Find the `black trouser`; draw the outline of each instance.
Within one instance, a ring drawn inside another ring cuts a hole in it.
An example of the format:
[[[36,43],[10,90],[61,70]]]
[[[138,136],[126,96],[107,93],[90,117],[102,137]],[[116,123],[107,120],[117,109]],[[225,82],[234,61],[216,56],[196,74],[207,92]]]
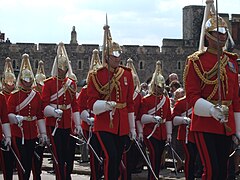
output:
[[[202,180],[226,180],[227,178],[227,169],[229,156],[231,148],[232,138],[233,137],[219,134],[195,132],[196,145],[197,145],[201,160],[204,167],[204,171],[202,176]]]
[[[33,180],[41,180],[41,175],[42,171],[41,171],[43,159],[43,155],[44,149],[46,147],[39,145],[37,145],[35,149],[34,155],[33,158]]]
[[[96,132],[97,137],[102,148],[105,156],[104,163],[104,176],[105,180],[117,180],[120,173],[119,172],[119,168],[121,161],[124,148],[125,145],[128,137],[127,135],[123,136],[118,136],[118,135],[107,132],[105,132],[99,131],[101,132]]]
[[[185,174],[186,180],[194,180],[195,178],[194,174],[195,170],[195,165],[197,154],[198,152],[197,147],[195,143],[189,142],[186,144],[185,141],[181,141],[185,152]]]
[[[145,136],[144,138],[144,141],[149,151],[151,164],[154,172],[157,177],[159,177],[161,161],[162,154],[165,146],[165,140],[159,140],[153,137],[150,137],[148,140]],[[148,180],[155,180],[155,178],[149,168],[148,171]]]
[[[56,158],[57,158],[58,163],[57,165],[55,161],[54,164],[54,165],[56,176],[56,178],[59,180],[64,180],[68,178],[70,177],[68,176],[67,178],[66,173],[67,167],[70,163],[68,161],[69,155],[68,157],[69,148],[70,130],[71,129],[62,129],[58,128],[56,131],[54,136],[51,136],[52,130],[53,132],[54,127],[50,127],[51,130],[48,134],[50,138],[52,145],[53,152]],[[49,132],[49,127],[47,127],[48,129]]]
[[[74,162],[75,155],[76,143],[76,139],[72,137],[70,137],[69,140],[69,150],[67,154],[66,154],[68,157],[68,163],[66,169],[66,179],[71,180],[71,175],[73,170]]]
[[[32,161],[34,154],[34,152],[36,144],[37,138],[36,139],[28,140],[24,139],[24,144],[22,144],[22,138],[16,138],[16,144],[19,152],[20,158],[18,159],[20,159],[24,169],[25,169],[25,173],[23,174],[22,175],[24,180],[28,180],[30,177],[30,175],[32,167]],[[18,168],[18,169],[19,174],[22,170]]]
[[[14,160],[15,161],[13,153],[9,150],[10,151],[2,151],[3,153],[4,164],[5,170],[5,174],[6,180],[12,180],[13,178]]]

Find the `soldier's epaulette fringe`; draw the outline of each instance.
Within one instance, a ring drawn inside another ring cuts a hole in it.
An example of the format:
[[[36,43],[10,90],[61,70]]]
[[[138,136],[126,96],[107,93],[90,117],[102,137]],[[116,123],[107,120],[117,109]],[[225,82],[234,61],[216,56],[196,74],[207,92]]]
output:
[[[234,60],[237,60],[239,57],[237,53],[234,53],[225,51],[223,52],[229,56],[227,57],[229,57]]]
[[[200,55],[204,54],[206,52],[204,51],[197,51],[187,57],[188,60],[194,61],[199,60]]]

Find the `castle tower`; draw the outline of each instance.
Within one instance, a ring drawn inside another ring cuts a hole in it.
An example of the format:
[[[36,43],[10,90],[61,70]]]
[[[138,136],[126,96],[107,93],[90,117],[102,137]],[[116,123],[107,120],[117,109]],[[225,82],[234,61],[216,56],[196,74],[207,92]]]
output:
[[[190,5],[192,6],[185,6],[183,9],[183,39],[186,40],[194,40],[199,41],[201,31],[201,27],[203,19],[203,17],[205,6],[194,6]]]
[[[71,34],[71,39],[70,44],[78,44],[77,39],[77,33],[75,29],[75,26],[73,26]]]

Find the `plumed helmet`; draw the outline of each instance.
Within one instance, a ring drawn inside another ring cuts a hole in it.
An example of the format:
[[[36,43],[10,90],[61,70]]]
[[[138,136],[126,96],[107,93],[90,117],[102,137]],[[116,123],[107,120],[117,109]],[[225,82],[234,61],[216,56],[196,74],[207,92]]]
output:
[[[15,84],[16,80],[16,79],[12,65],[11,59],[8,56],[5,60],[5,63],[3,77],[3,84],[6,84],[11,85]]]
[[[218,19],[215,15],[213,16],[207,20],[206,25],[205,23],[205,28],[206,32],[218,31],[219,32],[225,34],[227,31],[227,24],[223,18],[219,16],[218,15]],[[217,25],[217,18],[218,20],[218,28]]]
[[[99,52],[97,49],[94,49],[92,55],[90,66],[89,70],[91,70],[95,71],[101,67],[102,67],[102,65],[100,61]]]
[[[107,16],[106,17],[106,24],[103,28],[104,30],[104,34],[102,50],[102,63],[104,67],[106,64],[106,59],[105,59],[108,55],[112,55],[116,57],[119,57],[121,55],[122,51],[122,50],[119,44],[118,43],[113,41],[112,38],[111,33],[109,28],[111,27],[108,25]]]
[[[165,80],[162,74],[162,70],[161,63],[162,62],[158,61],[156,63],[155,73],[154,71],[151,81],[149,85],[149,91],[150,93],[154,93],[154,90],[156,86],[158,86],[162,88],[166,87],[165,86]]]
[[[46,78],[45,72],[44,69],[44,63],[41,59],[38,63],[38,67],[37,72],[35,76],[36,83],[40,84],[42,87],[44,85],[44,81]]]
[[[22,60],[19,73],[18,76],[16,84],[17,87],[21,87],[22,86],[21,81],[22,80],[27,81],[25,82],[29,82],[33,81],[33,84],[31,85],[35,85],[34,75],[32,69],[29,59],[29,55],[27,54],[23,54],[22,56]]]
[[[69,76],[72,72],[72,68],[64,45],[62,42],[60,42],[57,48],[57,54],[55,58],[51,73],[52,76],[57,77],[58,73],[58,68],[63,70],[67,70],[67,75],[65,76]]]
[[[135,88],[135,92],[136,91],[140,92],[141,89],[139,77],[138,78],[137,72],[133,63],[133,61],[130,57],[127,61],[127,62],[126,66],[130,68],[131,68],[132,73],[133,77],[134,84]]]

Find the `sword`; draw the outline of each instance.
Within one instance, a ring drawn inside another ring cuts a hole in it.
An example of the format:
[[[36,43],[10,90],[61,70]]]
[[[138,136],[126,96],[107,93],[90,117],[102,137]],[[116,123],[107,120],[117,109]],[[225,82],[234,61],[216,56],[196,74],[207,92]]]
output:
[[[169,146],[169,148],[170,148],[173,161],[173,163],[175,171],[175,175],[177,176],[178,175],[177,168],[175,160],[175,156],[174,151],[176,153],[173,149],[171,143],[168,142],[165,146]]]
[[[141,154],[147,164],[147,165],[149,168],[155,179],[158,180],[158,179],[155,173],[152,168],[151,164],[145,155],[143,151],[140,146],[138,141],[135,140],[137,139],[133,139],[134,142],[137,148]]]
[[[19,165],[23,172],[23,174],[25,174],[25,170],[22,164],[16,154],[12,147],[13,146],[8,145],[10,146],[8,146],[13,154]]]
[[[86,143],[93,153],[94,155],[102,166],[103,162],[102,158],[100,158],[90,143],[87,143],[87,140],[82,134],[83,140],[78,137],[75,136],[71,134],[69,135],[75,139],[80,140],[78,141],[83,142],[84,139],[84,143]]]

